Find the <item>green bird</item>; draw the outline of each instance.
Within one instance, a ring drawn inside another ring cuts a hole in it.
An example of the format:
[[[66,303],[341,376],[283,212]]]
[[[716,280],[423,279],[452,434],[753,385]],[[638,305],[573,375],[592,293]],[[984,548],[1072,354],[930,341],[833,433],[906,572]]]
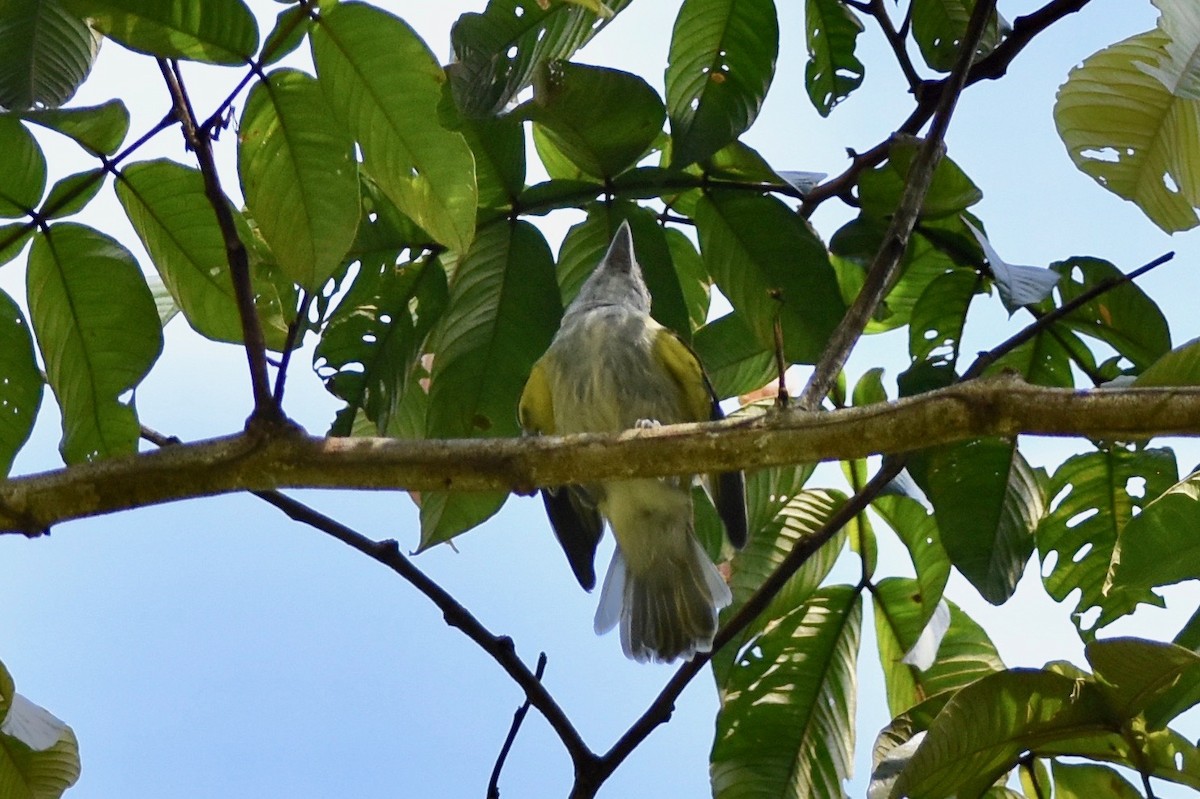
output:
[[[722,419],[719,403],[696,355],[681,339],[650,316],[651,299],[635,255],[630,227],[623,222],[604,257],[565,311],[560,329],[545,354],[534,365],[520,401],[520,422],[529,434],[612,433],[634,428]],[[595,586],[594,555],[606,519],[617,544],[601,593],[594,623],[597,635],[619,626],[623,652],[633,660],[667,662],[711,650],[720,609],[732,602],[730,590],[694,535],[692,477],[613,480],[541,490],[552,527],[580,584],[589,591]],[[730,472],[704,479],[731,542],[740,548],[748,534],[742,472]]]

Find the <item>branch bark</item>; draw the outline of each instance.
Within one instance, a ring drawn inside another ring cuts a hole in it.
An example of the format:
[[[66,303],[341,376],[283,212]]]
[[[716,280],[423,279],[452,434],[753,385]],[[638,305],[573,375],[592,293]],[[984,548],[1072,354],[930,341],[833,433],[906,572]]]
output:
[[[788,411],[711,423],[680,425],[608,435],[482,440],[325,439],[283,426],[256,428],[244,433],[0,482],[0,533],[41,534],[60,522],[144,506],[222,493],[290,488],[348,488],[372,490],[511,490],[527,494],[539,486],[568,484],[577,481],[705,473],[906,452],[983,436],[1043,435],[1136,440],[1168,435],[1200,437],[1200,387],[1111,389],[1088,391],[1036,387],[1012,378],[982,379],[890,403],[833,411]]]

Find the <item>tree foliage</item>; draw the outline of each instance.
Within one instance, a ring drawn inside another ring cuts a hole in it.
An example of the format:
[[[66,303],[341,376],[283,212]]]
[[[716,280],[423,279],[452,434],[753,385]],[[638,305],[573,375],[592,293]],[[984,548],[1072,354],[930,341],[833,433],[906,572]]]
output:
[[[246,347],[255,393],[249,432],[265,443],[293,435],[280,400],[287,364],[307,339],[319,374],[343,405],[327,435],[422,440],[515,438],[520,389],[570,301],[621,222],[629,221],[658,318],[696,348],[723,400],[747,396],[734,424],[793,412],[760,399],[786,367],[809,364],[821,415],[891,411],[898,399],[1005,375],[1050,389],[1127,392],[1152,414],[1156,387],[1200,385],[1200,344],[1173,347],[1164,314],[1125,270],[1087,253],[1045,267],[1005,263],[973,210],[986,191],[940,148],[962,86],[1001,73],[1032,37],[1088,2],[1055,2],[1010,24],[989,0],[806,1],[807,99],[826,117],[865,81],[857,35],[878,24],[917,98],[913,117],[833,179],[771,165],[743,141],[772,85],[781,36],[774,0],[681,0],[661,82],[574,57],[630,0],[493,0],[460,18],[450,35],[455,60],[445,67],[404,19],[364,1],[304,0],[286,5],[265,35],[244,0],[16,0],[0,5],[0,211],[0,262],[26,269],[26,296],[0,295],[0,464],[5,475],[29,436],[48,385],[61,411],[65,480],[104,482],[103,464],[134,455],[147,432],[131,397],[162,354],[162,328],[177,312],[197,335]],[[696,524],[709,551],[726,560],[734,595],[713,654],[685,664],[649,713],[606,755],[591,752],[528,668],[398,553],[288,504],[292,513],[396,568],[506,668],[563,739],[575,767],[577,796],[591,795],[666,715],[674,695],[710,661],[721,699],[710,762],[714,796],[841,797],[861,734],[854,724],[863,617],[869,604],[892,722],[875,737],[871,797],[1140,795],[1157,778],[1200,790],[1200,750],[1170,725],[1200,700],[1196,620],[1173,641],[1102,637],[1103,627],[1145,605],[1163,603],[1156,588],[1199,577],[1200,485],[1168,448],[1121,440],[1090,440],[1051,473],[1027,459],[1020,438],[966,432],[949,444],[843,463],[850,490],[810,485],[811,463],[759,469],[752,456],[730,465],[749,469],[750,544],[722,553],[715,515],[701,505]],[[1066,76],[1052,112],[1070,159],[1105,189],[1132,202],[1167,233],[1200,224],[1200,19],[1191,0],[1156,0],[1160,25],[1095,53]],[[1087,663],[1007,669],[984,629],[942,593],[953,568],[993,605],[1012,598],[1031,558],[1041,560],[1044,589],[1059,601],[1071,596]],[[0,797],[57,797],[79,777],[78,749],[71,729],[18,694],[0,665]],[[91,107],[70,105],[105,40],[142,54],[172,93],[173,113],[133,141],[121,96]],[[420,494],[421,549],[452,540],[496,513],[509,491],[456,491],[449,476],[444,489]],[[895,330],[908,341],[909,363],[890,402],[877,370],[849,390],[840,369],[854,340]],[[963,335],[994,290],[1006,311],[1031,314],[1023,333],[968,362]],[[106,232],[68,220],[110,187],[150,258],[144,263]],[[220,108],[194,109],[178,61],[228,66],[234,88]],[[61,176],[39,143],[46,129],[68,137],[96,162],[90,170]],[[536,222],[568,208],[583,212],[555,252]],[[189,144],[173,159],[143,157],[145,142],[178,126]],[[809,220],[817,206],[836,199],[851,207],[849,222],[823,231]],[[44,521],[0,496],[10,532],[39,535]],[[879,562],[878,537],[894,535],[913,565]],[[838,560],[857,563],[858,581],[829,581]],[[236,165],[239,188],[222,187],[215,159]],[[217,139],[237,103],[236,135]],[[34,478],[14,475],[0,487],[16,492]],[[902,466],[920,487],[896,488]],[[731,310],[717,316],[710,301],[719,293]],[[132,489],[122,508],[151,501]],[[62,518],[93,513],[85,502]]]

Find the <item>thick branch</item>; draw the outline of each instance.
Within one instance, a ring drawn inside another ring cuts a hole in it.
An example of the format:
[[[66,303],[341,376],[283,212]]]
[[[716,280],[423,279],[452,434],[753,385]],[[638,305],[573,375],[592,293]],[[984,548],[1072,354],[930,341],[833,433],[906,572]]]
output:
[[[1078,391],[1037,387],[1010,378],[974,381],[891,403],[832,411],[774,413],[752,421],[735,419],[606,435],[486,440],[323,439],[280,427],[269,433],[262,430],[0,482],[0,531],[35,535],[60,522],[142,506],[237,491],[288,488],[352,488],[372,490],[476,490],[505,489],[528,492],[538,486],[594,480],[724,471],[913,451],[981,436],[1028,434],[1134,440],[1166,435],[1200,436],[1200,387]]]

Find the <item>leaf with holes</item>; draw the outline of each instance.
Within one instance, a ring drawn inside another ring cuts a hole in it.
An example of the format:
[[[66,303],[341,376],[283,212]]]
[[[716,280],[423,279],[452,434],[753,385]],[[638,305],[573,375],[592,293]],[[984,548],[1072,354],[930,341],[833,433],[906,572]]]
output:
[[[666,104],[672,131],[672,165],[679,167],[705,160],[745,132],[755,120],[773,78],[779,43],[778,21],[773,0],[684,0],[673,28],[666,72]]]
[[[954,365],[958,358],[967,312],[974,297],[982,287],[982,281],[976,273],[963,269],[952,269],[929,281],[912,307],[909,329],[909,351],[913,361],[933,360]]]
[[[276,70],[257,83],[248,95],[238,131],[238,171],[247,207],[284,274],[311,293],[317,291],[337,271],[354,240],[359,218],[359,183],[352,142],[335,123],[317,80],[294,69]]]
[[[545,352],[557,328],[562,309],[550,250],[541,234],[530,223],[503,220],[481,229],[475,243],[458,266],[450,290],[449,303],[436,328],[432,345],[433,361],[426,434],[431,438],[508,437],[521,434],[517,420],[517,402],[534,362]],[[437,514],[436,524],[427,522],[425,496],[422,505],[422,549],[450,538],[482,520],[480,508],[498,509],[505,493],[490,492],[490,504],[477,495],[462,494],[462,502],[471,501],[478,514],[455,513],[456,494],[446,500],[449,506]]]
[[[774,351],[776,319],[782,328],[784,355],[789,362],[815,363],[845,310],[826,248],[805,221],[777,199],[759,195],[713,191],[697,202],[696,219],[702,254],[713,280],[750,326],[760,347]],[[770,237],[756,234],[760,230],[772,230]]]
[[[855,55],[856,38],[863,30],[863,24],[850,8],[838,0],[807,0],[805,15],[807,33],[808,61],[806,65],[805,82],[810,99],[821,116],[828,116],[833,107],[845,98],[861,84],[865,73],[865,68]]]
[[[311,40],[319,81],[332,109],[362,147],[364,167],[394,203],[439,242],[461,253],[467,250],[474,234],[477,195],[473,155],[462,135],[441,127],[438,112],[445,75],[427,46],[402,19],[361,3],[345,2],[324,13]]]
[[[239,65],[248,63],[258,49],[258,28],[253,14],[242,0],[62,0],[69,9],[81,18],[87,19],[92,27],[131,50],[169,59],[184,59],[216,64]]]
[[[160,276],[191,326],[199,333],[214,340],[241,343],[242,335],[225,243],[214,213],[205,194],[203,177],[198,170],[163,159],[134,163],[125,168],[116,187],[117,196],[136,233],[149,253]],[[268,343],[273,349],[282,349],[288,327],[277,291],[264,268],[252,268],[256,304]],[[244,244],[249,245],[253,235],[241,214],[229,204]]]
[[[931,697],[944,692],[952,693],[989,674],[1002,670],[1004,666],[995,647],[984,630],[957,606],[944,600],[934,601],[934,608],[940,603],[948,612],[949,624],[934,651],[932,663],[923,669],[906,662],[906,654],[912,651],[929,625],[932,616],[926,617],[924,592],[916,581],[907,578],[889,577],[880,581],[872,593],[879,657],[883,672],[889,709],[893,716],[897,716]]]
[[[347,402],[349,407],[365,411],[366,417],[376,425],[376,435],[385,435],[413,372],[427,335],[443,312],[448,298],[445,272],[437,261],[429,259],[419,262],[394,265],[391,258],[379,262],[363,262],[358,275],[329,319],[323,335],[314,352],[314,364],[330,392]],[[335,425],[332,435],[349,435],[349,429]],[[350,413],[338,418],[351,419]]]
[[[599,178],[612,178],[633,166],[644,156],[662,131],[665,113],[661,99],[645,80],[633,74],[607,68],[556,61],[542,67],[535,75],[533,100],[524,107],[524,112],[534,123],[534,129],[584,175]]]
[[[723,688],[710,767],[713,795],[718,799],[750,795],[761,796],[844,797],[844,782],[850,778],[855,728],[855,669],[861,628],[862,596],[853,586],[839,585],[822,589],[802,605],[773,620],[748,651],[740,656]]]
[[[927,64],[933,69],[944,72],[951,71],[958,57],[961,42],[965,34],[976,0],[913,0],[911,11],[912,19],[912,34]],[[976,55],[977,59],[988,54],[1010,30],[1009,25],[1000,15],[993,11],[987,22]]]
[[[46,185],[46,161],[41,149],[33,137],[19,121],[11,117],[0,117],[0,218],[15,218],[24,216],[38,207]]]
[[[1058,94],[1053,112],[1058,133],[1075,165],[1109,191],[1136,204],[1158,226],[1168,232],[1190,229],[1200,223],[1194,208],[1200,204],[1200,170],[1196,169],[1194,154],[1200,146],[1200,100],[1177,97],[1145,68],[1158,62],[1170,40],[1160,29],[1128,38],[1093,55],[1072,70]]]
[[[464,116],[475,118],[500,114],[519,92],[530,84],[536,71],[550,61],[569,58],[603,28],[615,15],[628,6],[631,0],[605,0],[604,5],[609,13],[600,15],[578,4],[522,0],[490,0],[483,13],[464,13],[451,29],[452,64],[447,70],[455,102]]]
[[[130,115],[123,101],[114,99],[97,106],[85,107],[29,110],[22,113],[21,118],[69,137],[91,153],[114,154],[123,142],[130,126]]]
[[[8,0],[0,17],[0,107],[17,111],[36,107],[55,108],[69,100],[89,74],[99,49],[100,37],[85,24],[79,16],[70,12],[60,0]]]
[[[1050,509],[1037,528],[1036,539],[1043,566],[1043,583],[1049,595],[1062,602],[1073,590],[1080,589],[1079,603],[1071,618],[1084,636],[1094,635],[1094,630],[1130,612],[1141,602],[1162,604],[1152,592],[1142,589],[1105,587],[1119,535],[1134,516],[1135,508],[1142,512],[1151,499],[1165,493],[1178,478],[1174,454],[1168,449],[1128,449],[1117,444],[1069,459],[1054,472],[1046,493],[1053,498]],[[1084,615],[1093,608],[1100,609],[1095,624],[1085,623]]]
[[[687,340],[691,338],[690,318],[679,276],[675,269],[663,228],[658,224],[652,211],[632,203],[618,201],[610,204],[595,203],[588,206],[587,219],[571,228],[564,239],[560,250],[557,274],[564,307],[573,300],[580,287],[603,257],[621,223],[630,222],[636,256],[652,298],[651,314],[657,320]]]
[[[65,462],[72,464],[136,451],[141,429],[132,406],[122,398],[138,385],[162,350],[162,333],[154,301],[133,256],[114,240],[90,228],[71,223],[57,223],[36,239],[29,257],[27,284],[31,319],[46,368],[47,378],[62,411],[64,432],[61,449]]]
[[[29,327],[19,307],[8,295],[0,290],[0,376],[0,440],[0,477],[7,475],[17,453],[29,438],[41,403],[44,381],[37,363]]]

